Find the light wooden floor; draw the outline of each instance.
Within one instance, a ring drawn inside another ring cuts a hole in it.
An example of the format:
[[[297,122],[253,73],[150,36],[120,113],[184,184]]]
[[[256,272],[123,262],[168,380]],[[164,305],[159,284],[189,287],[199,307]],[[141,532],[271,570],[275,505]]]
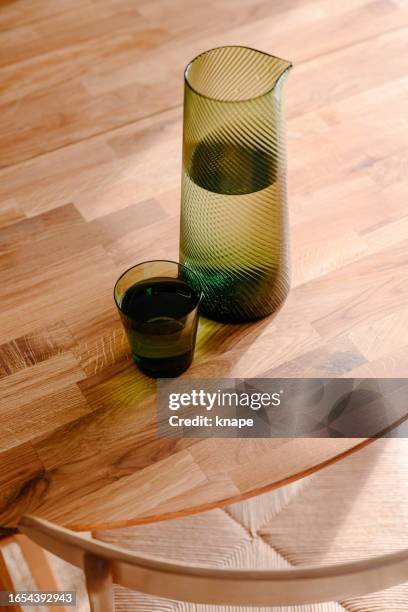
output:
[[[338,446],[309,448],[298,462],[296,449],[288,465],[285,449],[267,446],[212,445],[212,440],[193,446],[155,439],[151,415],[154,406],[153,383],[134,371],[112,299],[112,286],[120,271],[142,259],[177,258],[183,79],[183,66],[200,51],[221,44],[241,44],[263,49],[295,62],[286,87],[293,285],[289,299],[277,318],[238,328],[201,322],[197,354],[190,376],[408,376],[408,220],[407,201],[408,3],[404,0],[206,0],[4,0],[0,4],[0,410],[0,524],[14,524],[22,513],[34,512],[76,527],[100,522],[101,499],[115,500],[115,506],[102,508],[108,523],[130,518],[124,499],[132,506],[132,518],[170,512],[248,493],[253,488],[254,460],[261,488],[310,468],[348,447],[345,441],[327,441]],[[151,494],[151,481],[159,473],[167,484]],[[168,484],[175,470],[181,479]]]

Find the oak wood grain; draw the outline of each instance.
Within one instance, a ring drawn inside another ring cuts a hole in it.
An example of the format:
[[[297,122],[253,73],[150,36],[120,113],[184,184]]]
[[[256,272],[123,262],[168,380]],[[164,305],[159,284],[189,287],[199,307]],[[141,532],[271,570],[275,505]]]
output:
[[[124,269],[140,260],[178,257],[183,67],[197,52],[221,44],[245,44],[291,59],[295,65],[286,89],[293,284],[288,300],[277,316],[239,327],[200,320],[195,361],[186,376],[401,376],[408,375],[407,302],[408,295],[407,124],[408,80],[406,74],[408,7],[400,0],[276,0],[210,0],[205,3],[163,0],[19,0],[2,2],[0,14],[0,470],[0,525],[13,526],[28,512],[80,530],[158,520],[218,506],[274,488],[319,469],[367,443],[363,440],[168,440],[155,437],[155,383],[138,372],[132,362],[112,297],[113,282]]]

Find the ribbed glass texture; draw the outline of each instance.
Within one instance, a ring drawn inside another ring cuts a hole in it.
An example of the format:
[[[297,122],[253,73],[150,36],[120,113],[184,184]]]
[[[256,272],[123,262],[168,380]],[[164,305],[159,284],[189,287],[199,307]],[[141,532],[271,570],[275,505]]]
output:
[[[290,290],[289,270],[285,140],[282,113],[282,86],[291,66],[289,62],[246,47],[221,47],[202,53],[187,66],[185,79],[180,260],[198,274],[203,286],[202,314],[217,320],[235,322],[246,321],[266,316],[280,307]]]

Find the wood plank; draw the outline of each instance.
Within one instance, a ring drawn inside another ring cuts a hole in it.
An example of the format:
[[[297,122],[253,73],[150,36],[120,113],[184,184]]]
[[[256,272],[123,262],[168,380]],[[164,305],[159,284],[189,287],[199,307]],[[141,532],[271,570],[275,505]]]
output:
[[[21,402],[16,402],[1,410],[2,421],[0,425],[0,447],[1,451],[13,448],[18,444],[23,444],[44,436],[65,425],[72,422],[89,413],[91,409],[76,384],[72,383],[54,391],[43,384],[43,392],[36,398],[25,399]]]
[[[33,447],[30,442],[28,442],[1,452],[0,471],[0,525],[6,525],[15,526],[18,519],[21,515],[29,511],[31,502],[31,491],[36,489],[44,491],[46,487],[44,484],[44,467]]]
[[[408,96],[408,79],[404,78],[386,82],[377,87],[352,96],[345,100],[328,105],[319,111],[319,115],[328,124],[328,129],[305,135],[301,138],[289,138],[288,145],[289,153],[293,161],[289,168],[294,194],[312,192],[340,181],[343,177],[346,181],[358,175],[365,174],[376,161],[403,154],[406,150],[406,142],[404,138],[404,118],[400,111],[400,101]],[[374,100],[388,109],[389,113],[379,112]],[[375,121],[376,129],[370,129]]]
[[[72,336],[66,326],[60,323],[58,323],[43,330],[38,330],[23,336],[14,339],[10,342],[0,345],[0,378],[4,377],[31,366],[49,359],[72,348],[74,343]]]
[[[153,226],[135,230],[122,235],[121,239],[111,243],[107,248],[109,255],[117,266],[125,269],[138,261],[142,261],[148,250],[150,259],[169,259],[177,262],[179,255],[179,228],[180,222],[178,217],[174,215],[157,222]],[[174,206],[178,200],[175,199],[172,203]]]
[[[406,242],[394,248],[386,250],[369,258],[363,259],[345,269],[339,270],[339,276],[343,273],[355,273],[359,281],[359,285],[353,288],[349,285],[351,291],[344,297],[344,301],[340,297],[336,307],[322,316],[317,315],[313,323],[314,328],[326,337],[332,337],[350,330],[363,320],[367,322],[375,320],[387,314],[391,308],[395,311],[406,305],[406,297],[404,293],[406,269],[407,265],[406,256]],[[335,274],[329,280],[328,276],[322,281],[322,285],[335,282]],[[314,281],[316,290],[320,281]],[[392,269],[388,267],[392,260]]]
[[[406,327],[408,323],[408,310],[404,307],[382,317],[376,319],[370,323],[362,323],[353,329],[349,335],[351,340],[358,348],[368,361],[376,361],[382,357],[395,352],[408,346],[408,340],[405,333]]]
[[[76,331],[77,342],[72,349],[72,351],[81,367],[90,378],[100,372],[110,367],[130,360],[129,348],[125,333],[119,321],[119,317],[115,317],[113,321],[102,320],[100,325],[103,329],[94,330],[94,337],[90,337],[88,329],[85,339],[78,338],[78,331],[74,325],[72,330]],[[111,331],[106,331],[109,326],[113,326]]]
[[[326,55],[312,59],[299,66],[296,78],[292,81],[292,85],[288,84],[288,98],[292,92],[292,102],[288,103],[288,116],[293,116],[316,110],[334,102],[338,102],[405,76],[403,57],[407,47],[407,23],[405,18],[395,29],[370,39],[362,41]],[[335,80],[327,78],[328,74],[336,75]],[[386,70],[382,70],[382,66],[386,66]],[[380,63],[377,58],[382,58]]]
[[[68,10],[77,8],[84,4],[89,4],[88,0],[70,0],[69,6],[65,0],[44,0],[40,3],[35,0],[27,0],[23,3],[19,3],[12,1],[2,0],[2,10],[0,16],[0,30],[4,30],[9,29],[13,31],[23,23],[33,23],[39,20],[47,18],[53,15],[61,14]]]
[[[132,232],[137,231],[144,235],[148,226],[155,225],[160,221],[167,218],[158,201],[154,199],[149,199],[129,206],[116,212],[105,215],[101,218],[96,219],[88,226],[94,231],[97,236],[98,242],[104,246],[108,251],[116,244],[121,242],[122,238]]]
[[[103,45],[103,36],[113,32],[119,33],[128,31],[149,30],[148,23],[139,14],[134,5],[125,7],[119,3],[114,7],[106,3],[100,3],[97,12],[91,0],[85,0],[81,4],[70,0],[70,4],[60,7],[65,10],[44,12],[41,17],[39,9],[31,20],[27,20],[27,14],[20,16],[19,21],[13,28],[12,32],[0,33],[0,42],[3,52],[1,64],[19,63],[53,52],[57,57],[59,52],[84,41],[101,39]],[[27,30],[31,33],[31,37],[26,37]],[[11,43],[14,37],[14,49]],[[141,38],[143,40],[143,32]]]
[[[353,337],[350,333],[350,339],[346,336],[341,336],[330,341],[327,345],[312,351],[306,352],[295,358],[267,371],[264,376],[273,378],[277,377],[312,378],[322,377],[327,378],[352,375],[352,373],[355,369],[364,365],[367,361],[359,347],[352,342]]]
[[[96,503],[102,496],[106,501],[106,508],[111,518],[117,524],[127,524],[129,513],[141,513],[151,511],[158,505],[180,493],[189,491],[193,487],[206,482],[204,475],[187,451],[181,451],[176,455],[160,461],[160,474],[154,465],[139,473],[118,480],[87,495],[90,502],[87,506],[79,504],[77,499],[65,498],[63,503],[54,500],[48,509],[45,503],[39,510],[43,516],[48,516],[51,521],[56,519],[65,523],[67,518],[74,523],[73,527],[82,530],[83,526],[97,523],[99,512],[95,513]],[[158,486],[154,486],[156,477],[159,479]],[[103,523],[98,524],[103,528]]]
[[[2,453],[2,460],[0,463],[0,482],[2,485],[13,486],[27,479],[41,474],[44,470],[43,466],[31,444],[28,441],[27,443],[16,446]],[[4,501],[3,494],[0,497],[0,503]]]
[[[358,260],[368,253],[368,248],[365,242],[353,231],[343,234],[337,231],[335,236],[322,236],[318,231],[310,232],[305,232],[305,228],[302,226],[293,232],[293,243],[292,258],[294,271],[292,285],[296,286],[325,275],[343,266]]]
[[[63,319],[69,324],[73,316],[80,327],[89,329],[106,311],[115,313],[112,295],[112,287],[118,275],[101,247],[96,247],[50,264],[46,268],[45,259],[48,251],[44,252],[42,267],[36,278],[33,274],[40,262],[40,257],[36,260],[24,260],[20,266],[19,275],[12,282],[11,278],[7,287],[7,293],[2,295],[4,309],[0,314],[0,340],[5,343],[14,337],[29,333],[34,329],[43,327]],[[23,288],[25,300],[13,306],[13,296]],[[9,274],[6,268],[2,277],[7,278]],[[61,243],[70,248],[68,243]]]
[[[296,318],[301,305],[303,319],[311,322],[313,327],[323,337],[327,339],[339,336],[350,330],[361,321],[373,320],[386,314],[390,308],[397,309],[405,305],[406,301],[404,293],[406,266],[406,243],[404,242],[386,250],[366,257],[336,270],[332,273],[297,287],[290,294],[283,312],[288,319]],[[325,300],[316,300],[317,295],[325,295]],[[397,268],[401,274],[395,275]],[[282,316],[276,320],[283,322]],[[359,279],[353,283],[352,279]]]
[[[13,406],[18,407],[24,404],[35,400],[57,391],[68,385],[76,382],[85,377],[76,360],[73,355],[67,352],[36,364],[29,368],[20,370],[0,380],[0,391],[1,397],[0,408],[1,412],[8,412]]]
[[[394,349],[387,354],[377,358],[355,368],[346,374],[350,376],[358,378],[405,378],[408,366],[408,350],[407,346],[403,346],[402,348]]]
[[[119,31],[112,34],[112,24],[106,19],[104,34],[95,38],[84,35],[90,24],[84,24],[82,40],[77,31],[53,31],[54,24],[49,24],[48,19],[42,32],[32,27],[28,30],[32,38],[28,40],[27,27],[21,28],[22,46],[16,49],[16,32],[5,35],[0,33],[0,44],[7,47],[7,38],[10,39],[14,60],[20,61],[0,67],[0,77],[4,86],[0,94],[0,103],[5,104],[17,101],[24,97],[59,85],[68,80],[74,80],[92,68],[94,72],[98,63],[111,61],[113,67],[142,58],[146,50],[157,45],[169,35],[161,29],[148,27],[139,21],[139,25],[136,31]],[[65,46],[63,40],[68,34],[75,43]],[[32,58],[33,48],[38,56]],[[63,15],[64,27],[66,19]],[[124,20],[128,25],[130,21]]]
[[[5,227],[17,221],[24,219],[24,215],[15,199],[11,198],[1,202],[0,207],[0,228]]]
[[[59,239],[62,231],[68,231],[72,229],[79,231],[79,226],[85,222],[73,204],[68,204],[47,212],[32,219],[20,219],[20,223],[14,223],[0,231],[0,256],[6,253],[23,247],[27,247],[35,241],[49,239],[55,237]]]

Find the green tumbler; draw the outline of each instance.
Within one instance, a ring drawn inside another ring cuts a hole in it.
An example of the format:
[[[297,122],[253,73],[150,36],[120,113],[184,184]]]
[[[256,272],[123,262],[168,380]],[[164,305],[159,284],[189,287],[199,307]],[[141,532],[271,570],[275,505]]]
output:
[[[209,318],[226,322],[245,322],[269,315],[282,305],[290,289],[287,199],[286,152],[282,103],[282,89],[292,63],[253,49],[237,46],[214,48],[197,56],[186,68],[184,105],[180,261],[199,275],[203,291],[201,313]]]

